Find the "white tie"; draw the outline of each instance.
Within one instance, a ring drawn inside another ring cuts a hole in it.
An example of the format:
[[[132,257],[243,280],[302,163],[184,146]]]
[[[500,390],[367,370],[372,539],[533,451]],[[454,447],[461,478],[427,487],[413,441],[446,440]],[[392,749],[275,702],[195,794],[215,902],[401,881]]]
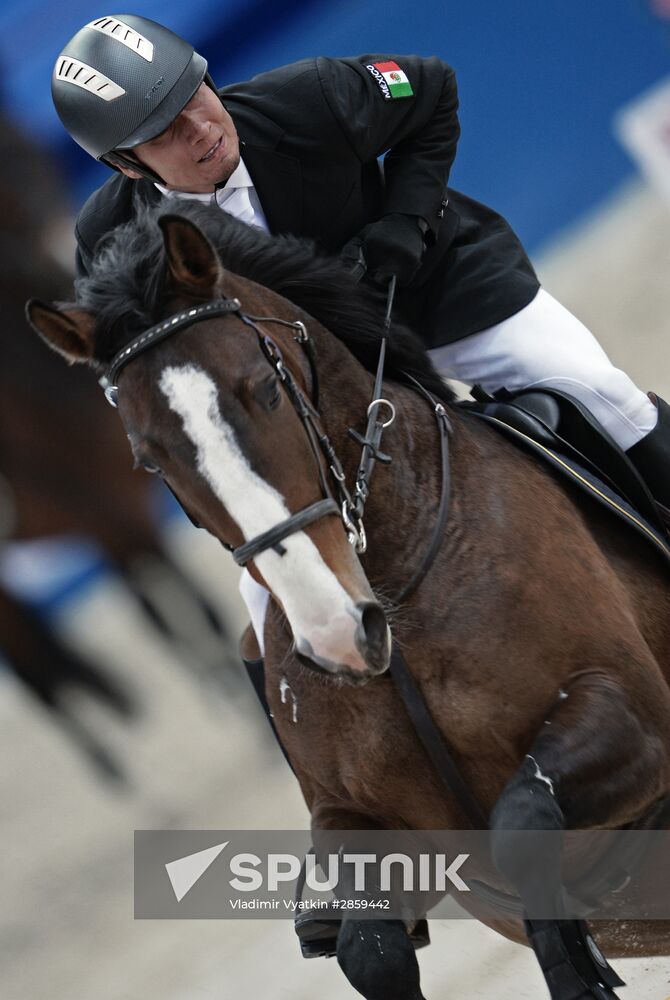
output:
[[[216,200],[220,208],[241,221],[251,225],[255,224],[255,213],[250,200],[248,187],[237,187],[229,190],[223,189],[216,192]]]

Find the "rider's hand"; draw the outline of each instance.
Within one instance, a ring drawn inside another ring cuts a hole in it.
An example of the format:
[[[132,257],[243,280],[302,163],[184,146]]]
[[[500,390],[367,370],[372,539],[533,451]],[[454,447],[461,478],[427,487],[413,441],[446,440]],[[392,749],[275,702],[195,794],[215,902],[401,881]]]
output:
[[[392,274],[396,275],[398,285],[405,286],[409,284],[420,266],[425,249],[424,228],[427,224],[416,216],[392,213],[367,226],[343,248],[342,257],[348,260],[356,259],[360,248],[363,255],[368,275],[376,281],[385,282]]]

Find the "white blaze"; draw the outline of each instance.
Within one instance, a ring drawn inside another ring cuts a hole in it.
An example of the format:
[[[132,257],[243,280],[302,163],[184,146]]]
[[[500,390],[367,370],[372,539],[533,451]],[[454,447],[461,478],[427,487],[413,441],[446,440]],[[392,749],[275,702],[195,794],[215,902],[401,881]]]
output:
[[[195,447],[198,470],[241,530],[246,541],[284,521],[291,514],[281,494],[254,471],[239,446],[233,429],[223,418],[219,410],[216,385],[207,373],[193,364],[165,368],[160,379],[160,387],[172,410],[181,418],[185,432]],[[299,651],[309,653],[305,640],[319,659],[360,669],[365,666],[353,640],[362,616],[309,537],[301,530],[282,540],[282,546],[287,550],[282,557],[271,549],[256,556],[254,561],[272,591],[281,602],[291,625]]]

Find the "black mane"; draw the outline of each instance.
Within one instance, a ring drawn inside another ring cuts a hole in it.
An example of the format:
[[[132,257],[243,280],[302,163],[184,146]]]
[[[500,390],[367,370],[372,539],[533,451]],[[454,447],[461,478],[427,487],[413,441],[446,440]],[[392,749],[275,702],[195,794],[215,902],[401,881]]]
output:
[[[131,339],[164,318],[166,260],[162,234],[157,221],[162,215],[178,214],[187,217],[198,226],[216,248],[224,268],[273,290],[302,308],[339,338],[370,372],[376,369],[385,305],[385,292],[354,281],[338,259],[320,254],[312,242],[290,236],[272,237],[235,219],[218,208],[185,199],[154,208],[141,208],[133,220],[115,229],[98,247],[89,275],[75,281],[77,305],[95,314],[95,362],[104,365]],[[454,396],[435,370],[419,338],[406,327],[395,321],[390,332],[385,373],[389,378],[406,383],[410,374],[430,391],[447,402]]]

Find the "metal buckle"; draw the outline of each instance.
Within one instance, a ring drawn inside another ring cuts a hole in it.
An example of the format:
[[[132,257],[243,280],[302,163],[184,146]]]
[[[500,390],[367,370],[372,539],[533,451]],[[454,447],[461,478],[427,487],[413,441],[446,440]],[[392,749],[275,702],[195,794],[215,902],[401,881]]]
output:
[[[435,413],[437,418],[443,422],[449,434],[453,433],[453,427],[445,407],[442,403],[437,403],[435,407]]]
[[[112,407],[117,408],[118,404],[118,387],[115,385],[110,383],[107,377],[104,374],[98,381],[99,385],[103,388],[104,394],[107,401]]]
[[[281,350],[274,340],[268,335],[263,335],[262,340],[263,349],[266,356],[273,366],[283,363],[283,355]]]
[[[298,330],[298,334],[294,339],[301,344],[305,343],[309,340],[309,336],[305,324],[301,321],[295,321],[292,325]]]
[[[349,543],[354,547],[357,554],[362,554],[366,551],[367,545],[367,540],[365,530],[361,518],[356,525],[350,516],[348,508],[350,504],[345,500],[342,505],[342,517]]]
[[[110,405],[114,408],[118,408],[118,387],[115,385],[109,385],[104,391],[105,397]]]
[[[386,428],[394,422],[396,415],[395,406],[388,400],[382,397],[373,400],[369,405],[367,409],[367,416],[370,417],[374,408],[383,405],[388,406],[390,413],[390,417],[386,421],[382,421],[382,427]]]

